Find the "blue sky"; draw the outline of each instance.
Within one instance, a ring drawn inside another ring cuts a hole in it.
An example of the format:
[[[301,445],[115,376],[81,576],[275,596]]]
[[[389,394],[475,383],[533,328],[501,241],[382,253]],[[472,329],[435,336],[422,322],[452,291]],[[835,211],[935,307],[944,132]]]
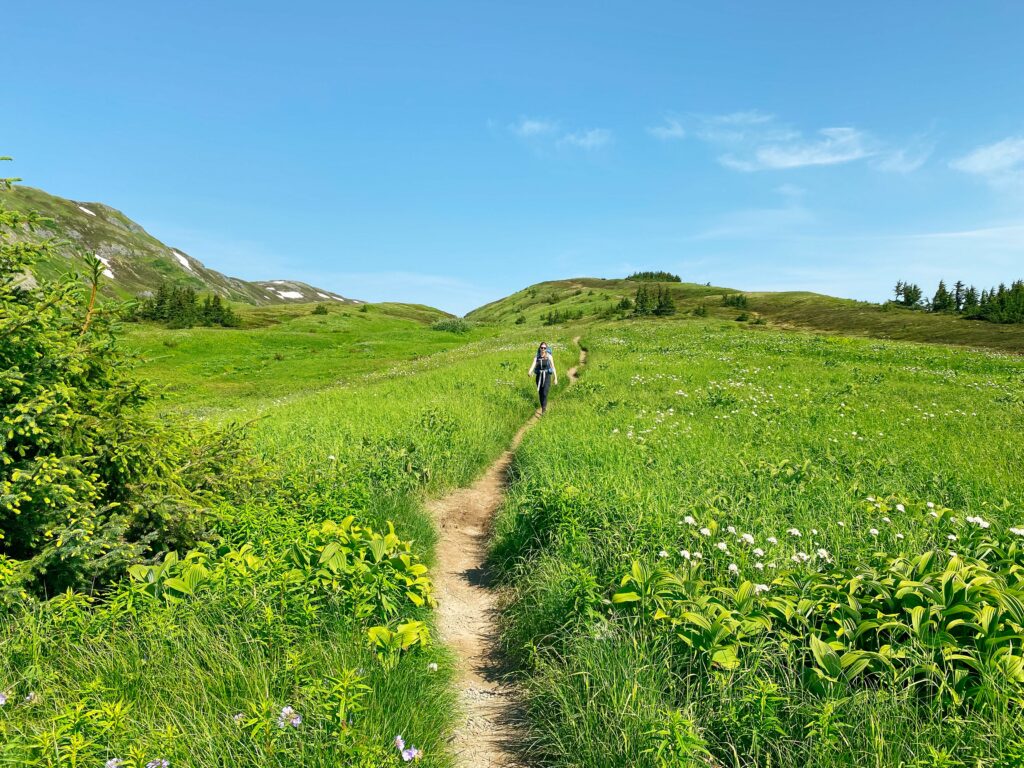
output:
[[[642,268],[669,269],[688,279],[750,290],[806,289],[865,299],[882,299],[900,277],[931,287],[941,277],[985,284],[1024,277],[1024,8],[1021,2],[480,2],[262,2],[37,2],[5,7],[4,106],[0,112],[0,154],[15,156],[11,170],[28,183],[70,198],[113,204],[164,240],[224,272],[251,279],[296,278],[361,299],[420,301],[459,313],[540,280],[577,276],[615,277]]]

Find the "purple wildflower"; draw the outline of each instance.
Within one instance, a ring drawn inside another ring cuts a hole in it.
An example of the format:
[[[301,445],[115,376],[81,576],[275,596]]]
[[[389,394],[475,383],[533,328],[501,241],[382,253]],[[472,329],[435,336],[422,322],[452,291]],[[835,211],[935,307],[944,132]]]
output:
[[[119,758],[111,758],[105,762],[105,768],[121,768],[123,761]]]
[[[159,758],[151,761],[146,764],[146,768],[169,768],[170,762],[165,759]]]
[[[279,728],[284,728],[289,725],[296,729],[301,723],[303,719],[301,717],[291,706],[287,706],[282,709],[277,722]]]
[[[420,759],[422,755],[421,751],[413,746],[411,746],[407,749],[402,750],[401,754],[403,761],[407,762]]]
[[[400,751],[405,750],[405,743],[403,738],[401,735],[397,735],[394,740],[395,747]]]
[[[244,713],[239,712],[235,714],[232,718],[235,723],[242,723],[245,717]]]
[[[7,701],[7,695],[4,693],[0,692],[0,707],[6,705]]]

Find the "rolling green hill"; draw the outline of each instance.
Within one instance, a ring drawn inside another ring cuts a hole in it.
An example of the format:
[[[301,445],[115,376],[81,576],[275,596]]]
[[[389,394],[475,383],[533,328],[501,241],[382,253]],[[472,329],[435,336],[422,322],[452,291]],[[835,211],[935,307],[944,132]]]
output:
[[[26,237],[53,237],[58,243],[52,260],[35,265],[35,278],[52,279],[69,272],[86,273],[85,259],[94,254],[105,266],[103,289],[107,295],[128,298],[153,290],[165,281],[189,286],[201,292],[213,292],[229,300],[258,305],[319,301],[330,301],[348,304],[359,303],[335,293],[292,280],[257,281],[253,282],[227,276],[208,267],[193,257],[158,240],[120,211],[100,203],[68,200],[31,187],[17,186],[9,190],[0,189],[0,205],[17,210],[38,212],[50,219],[51,223],[33,233],[25,233]]]
[[[1024,325],[1004,325],[965,319],[954,315],[936,314],[896,306],[838,298],[810,292],[744,292],[733,289],[692,283],[653,283],[670,291],[678,309],[673,319],[687,318],[705,310],[708,317],[743,322],[759,328],[793,329],[898,340],[951,344],[994,349],[1018,354],[1024,352]],[[623,298],[632,299],[640,283],[622,279],[576,278],[539,283],[467,313],[467,319],[484,324],[548,324],[628,317],[631,311],[618,308]],[[742,293],[746,301],[746,307],[723,306],[723,297]]]

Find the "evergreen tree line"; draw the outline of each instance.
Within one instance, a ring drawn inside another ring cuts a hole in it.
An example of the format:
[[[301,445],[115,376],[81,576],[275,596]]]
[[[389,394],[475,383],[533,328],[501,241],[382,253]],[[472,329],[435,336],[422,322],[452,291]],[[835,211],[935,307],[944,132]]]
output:
[[[640,271],[632,273],[625,280],[637,281],[658,282],[681,282],[680,276],[664,271]]]
[[[569,321],[581,319],[583,315],[583,309],[578,309],[574,310],[569,309],[561,311],[557,310],[550,311],[543,317],[544,325],[550,326]]]
[[[976,319],[999,323],[1024,323],[1024,280],[1017,280],[1009,286],[1001,284],[996,288],[978,291],[974,285],[968,286],[962,281],[957,281],[951,291],[941,279],[938,287],[931,299],[924,297],[922,289],[917,284],[898,281],[894,289],[895,303],[903,306],[921,308],[931,312],[957,314],[969,319]]]
[[[238,316],[217,294],[207,295],[201,299],[196,291],[190,287],[165,284],[160,286],[154,295],[146,299],[140,304],[137,315],[140,319],[152,320],[165,323],[169,328],[187,328],[198,325],[207,326],[237,327],[240,323]]]
[[[656,293],[649,292],[647,285],[639,285],[633,304],[633,313],[637,316],[646,316],[650,315],[663,316],[675,314],[676,308],[671,292],[667,287],[659,286]]]

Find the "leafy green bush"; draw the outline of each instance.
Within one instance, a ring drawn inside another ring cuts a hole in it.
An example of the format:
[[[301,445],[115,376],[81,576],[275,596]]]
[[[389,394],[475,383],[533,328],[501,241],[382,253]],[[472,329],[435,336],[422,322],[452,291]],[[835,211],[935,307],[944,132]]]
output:
[[[113,313],[95,304],[102,265],[94,260],[88,297],[76,280],[32,286],[24,279],[32,263],[50,250],[50,242],[20,235],[46,222],[39,216],[0,209],[0,526],[0,594],[22,593],[54,594],[66,589],[97,585],[123,570],[126,564],[167,548],[189,547],[206,536],[207,510],[219,487],[229,480],[238,436],[215,439],[172,418],[158,418],[146,409],[152,391],[133,377],[131,361],[119,350]]]
[[[472,324],[464,319],[460,318],[443,318],[435,321],[430,325],[433,330],[461,334],[468,333],[472,328]]]

